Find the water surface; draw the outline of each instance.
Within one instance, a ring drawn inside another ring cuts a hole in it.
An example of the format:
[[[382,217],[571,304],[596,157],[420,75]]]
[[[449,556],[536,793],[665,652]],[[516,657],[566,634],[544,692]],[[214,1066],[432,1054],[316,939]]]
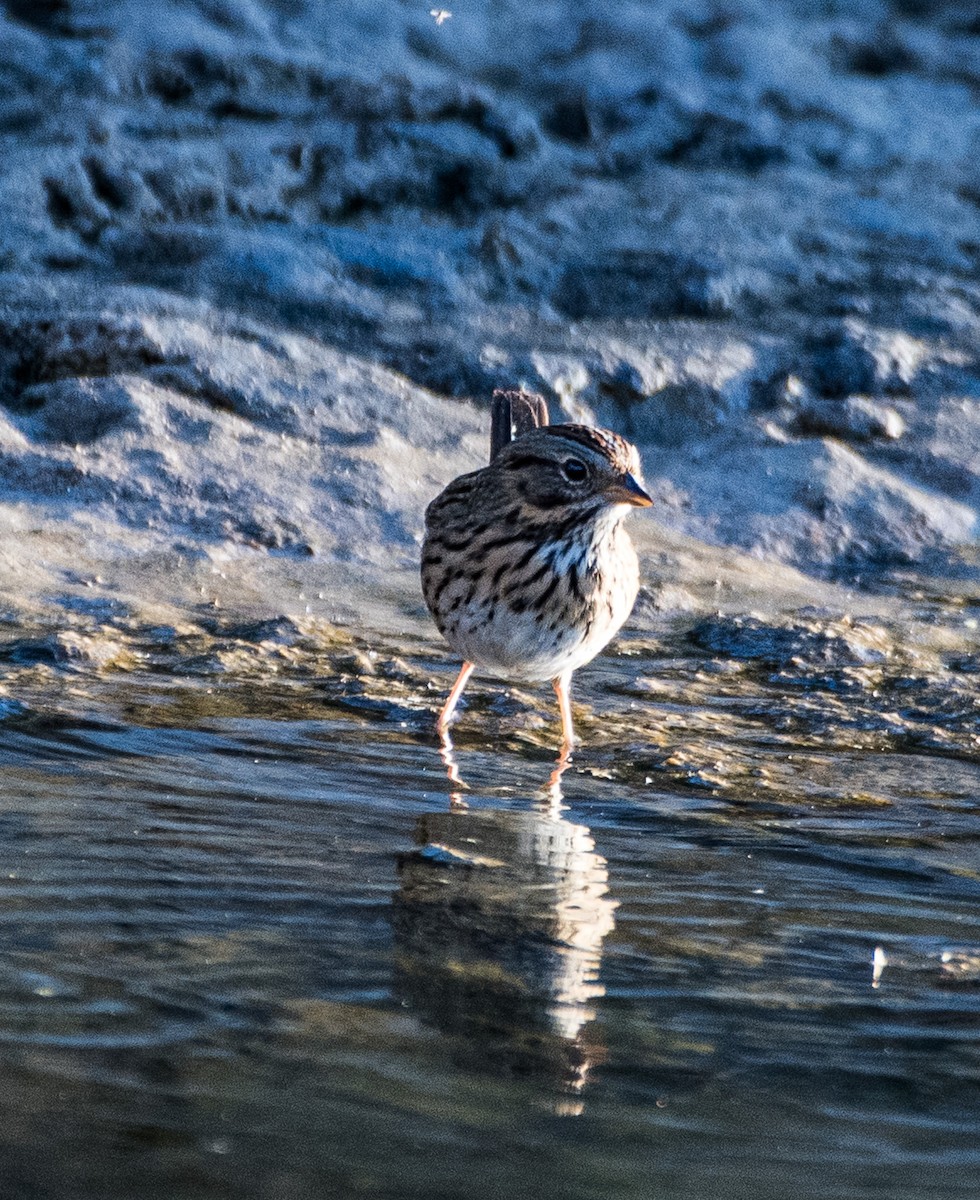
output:
[[[500,690],[477,688],[457,733],[455,783],[427,729],[435,700],[415,679],[445,680],[436,660],[410,654],[396,673],[382,664],[301,683],[134,670],[121,675],[24,675],[0,727],[0,938],[1,1170],[9,1198],[421,1196],[903,1198],[974,1196],[980,1159],[980,764],[967,750],[976,710],[950,711],[946,747],[914,733],[915,712],[870,696],[897,688],[907,664],[839,708],[844,677],[805,686],[680,643],[636,639],[579,682],[588,745],[556,779],[549,716]]]

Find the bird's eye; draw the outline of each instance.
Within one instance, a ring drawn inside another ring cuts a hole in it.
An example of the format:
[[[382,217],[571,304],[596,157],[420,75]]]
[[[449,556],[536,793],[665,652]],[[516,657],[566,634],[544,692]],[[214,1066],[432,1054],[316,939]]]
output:
[[[577,483],[585,480],[588,474],[587,466],[579,460],[573,458],[565,461],[562,465],[562,471],[565,477],[571,482]]]

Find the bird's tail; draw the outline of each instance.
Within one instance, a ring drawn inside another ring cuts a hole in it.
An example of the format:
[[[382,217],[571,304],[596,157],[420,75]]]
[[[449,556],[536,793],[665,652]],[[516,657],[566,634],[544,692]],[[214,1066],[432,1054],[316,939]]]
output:
[[[497,389],[493,392],[491,414],[491,443],[490,456],[491,462],[502,449],[512,441],[536,428],[550,424],[547,404],[543,396],[520,389],[512,390]]]

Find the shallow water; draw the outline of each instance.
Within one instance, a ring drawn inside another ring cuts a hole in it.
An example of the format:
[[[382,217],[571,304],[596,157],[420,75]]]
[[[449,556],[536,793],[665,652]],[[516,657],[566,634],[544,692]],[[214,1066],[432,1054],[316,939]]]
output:
[[[972,659],[944,681],[925,660],[798,666],[741,659],[668,637],[631,640],[579,680],[586,748],[556,777],[545,700],[478,686],[458,728],[453,782],[427,727],[447,667],[421,648],[399,660],[347,648],[311,681],[223,676],[187,657],[182,670],[81,671],[37,666],[44,657],[7,642],[9,712],[0,725],[2,960],[0,967],[0,1168],[7,1197],[239,1197],[406,1196],[943,1198],[975,1195],[980,1156],[980,759],[971,749],[977,730]]]

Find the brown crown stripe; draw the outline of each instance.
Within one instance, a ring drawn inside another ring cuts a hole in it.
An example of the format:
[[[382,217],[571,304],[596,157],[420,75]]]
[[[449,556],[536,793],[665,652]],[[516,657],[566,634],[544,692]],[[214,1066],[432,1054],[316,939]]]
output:
[[[608,458],[616,468],[625,471],[629,469],[631,459],[629,444],[619,436],[609,431],[576,424],[565,424],[542,427],[541,432],[578,443]]]

